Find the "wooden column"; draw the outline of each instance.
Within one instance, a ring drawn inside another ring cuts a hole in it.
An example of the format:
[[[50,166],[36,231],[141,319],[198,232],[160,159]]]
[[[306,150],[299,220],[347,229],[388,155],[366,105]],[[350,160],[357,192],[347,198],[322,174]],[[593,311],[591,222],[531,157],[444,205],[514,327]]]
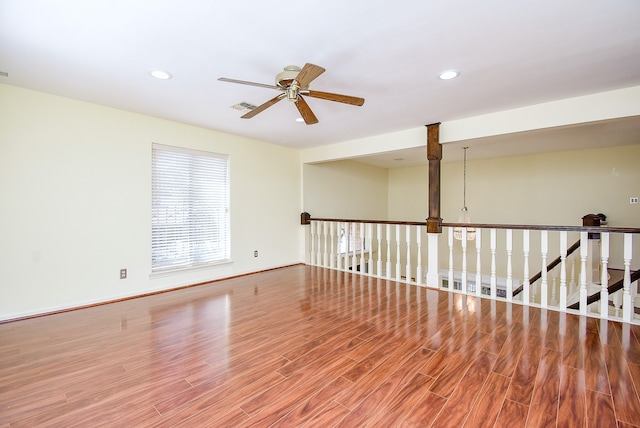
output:
[[[441,176],[441,170],[440,170],[442,155],[442,147],[439,142],[439,123],[427,125],[427,155],[429,166],[429,193],[428,197],[429,209],[429,216],[427,220],[427,233],[442,233],[442,219],[440,215],[440,192],[441,186],[440,182]]]

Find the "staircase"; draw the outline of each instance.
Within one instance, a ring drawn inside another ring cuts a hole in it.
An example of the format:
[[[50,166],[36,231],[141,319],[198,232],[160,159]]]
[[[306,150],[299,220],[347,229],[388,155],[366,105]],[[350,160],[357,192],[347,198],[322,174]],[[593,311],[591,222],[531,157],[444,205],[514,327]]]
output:
[[[615,294],[624,288],[624,272],[618,269],[609,269],[608,272],[612,284],[607,287],[607,293],[609,297],[608,306],[615,311],[619,311],[621,302],[617,301]],[[589,294],[587,300],[587,305],[600,301],[602,294],[600,284],[591,283],[589,289]],[[568,309],[580,309],[579,293],[573,293],[575,294],[568,299],[574,303],[567,305]],[[635,271],[630,273],[630,284],[636,287],[636,292],[638,285],[637,281],[640,279],[640,270]],[[633,303],[636,317],[640,314],[640,297],[636,293],[632,293],[637,295],[636,296]]]

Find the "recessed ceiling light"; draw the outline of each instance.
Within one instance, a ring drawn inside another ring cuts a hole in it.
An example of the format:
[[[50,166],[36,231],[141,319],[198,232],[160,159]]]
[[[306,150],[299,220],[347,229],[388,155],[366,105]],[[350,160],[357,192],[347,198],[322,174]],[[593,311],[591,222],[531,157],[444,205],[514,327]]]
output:
[[[301,117],[299,117],[295,119],[297,123],[298,122],[304,122],[304,119]]]
[[[455,70],[447,70],[440,73],[439,78],[443,80],[448,80],[456,78],[459,74],[459,72]]]
[[[172,75],[168,72],[160,70],[152,70],[151,72],[150,70],[150,75],[155,78],[163,80],[168,80],[172,78]]]

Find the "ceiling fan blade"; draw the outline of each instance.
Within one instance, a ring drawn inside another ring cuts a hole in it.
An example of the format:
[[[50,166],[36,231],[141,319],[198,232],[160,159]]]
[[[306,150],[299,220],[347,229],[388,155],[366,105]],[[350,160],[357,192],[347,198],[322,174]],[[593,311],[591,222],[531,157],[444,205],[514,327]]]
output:
[[[286,94],[283,93],[275,97],[254,109],[247,113],[242,116],[241,117],[241,118],[246,119],[248,119],[253,117],[286,97]]]
[[[325,72],[324,68],[310,63],[306,63],[295,79],[298,83],[301,88],[306,88],[309,84],[312,81]]]
[[[302,117],[307,125],[318,123],[318,119],[312,111],[309,106],[303,98],[299,95],[297,100],[295,104]]]
[[[247,85],[262,87],[279,90],[282,89],[274,85],[270,85],[266,84],[251,82],[240,80],[221,77],[217,79],[217,80],[225,82],[242,84]]]
[[[365,100],[362,98],[344,95],[325,92],[308,90],[305,90],[300,92],[311,97],[349,104],[357,106],[362,106]]]

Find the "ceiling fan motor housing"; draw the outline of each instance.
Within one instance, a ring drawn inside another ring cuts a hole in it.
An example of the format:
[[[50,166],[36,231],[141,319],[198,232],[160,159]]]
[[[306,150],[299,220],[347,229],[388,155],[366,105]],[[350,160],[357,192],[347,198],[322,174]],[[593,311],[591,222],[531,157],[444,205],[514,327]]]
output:
[[[276,85],[284,89],[288,88],[291,84],[296,78],[301,70],[301,68],[297,66],[293,65],[288,66],[284,67],[284,71],[276,75],[275,81]]]

